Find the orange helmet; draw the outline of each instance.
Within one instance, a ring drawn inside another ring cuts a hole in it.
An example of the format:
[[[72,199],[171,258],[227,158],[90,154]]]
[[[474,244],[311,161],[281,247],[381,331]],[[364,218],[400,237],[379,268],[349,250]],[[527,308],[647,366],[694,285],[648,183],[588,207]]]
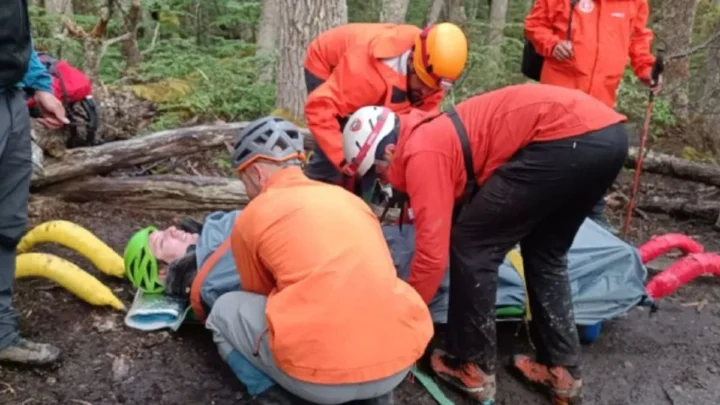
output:
[[[423,83],[434,89],[442,88],[446,90],[458,79],[464,69],[468,55],[468,46],[467,39],[461,28],[454,24],[445,22],[428,26],[424,28],[415,41],[413,57],[413,65],[415,72]]]

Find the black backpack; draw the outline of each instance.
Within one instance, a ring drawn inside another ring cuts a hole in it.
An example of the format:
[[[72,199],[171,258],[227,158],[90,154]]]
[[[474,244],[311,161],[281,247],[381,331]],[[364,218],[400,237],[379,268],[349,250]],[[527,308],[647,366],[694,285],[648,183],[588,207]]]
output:
[[[521,72],[527,77],[536,81],[540,81],[541,74],[544,62],[544,58],[538,54],[531,42],[525,36],[521,67]],[[571,41],[571,34],[573,15],[574,9],[579,0],[571,0],[570,3],[571,7],[569,17],[569,21],[567,33],[567,40]]]

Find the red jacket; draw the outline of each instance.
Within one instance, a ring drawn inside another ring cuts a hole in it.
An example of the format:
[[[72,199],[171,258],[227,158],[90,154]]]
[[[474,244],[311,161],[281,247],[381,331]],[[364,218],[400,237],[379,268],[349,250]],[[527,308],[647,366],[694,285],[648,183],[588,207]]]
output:
[[[376,37],[388,34],[397,36],[399,31],[402,36],[406,32],[416,35],[418,31],[418,27],[411,25],[400,25],[385,23],[348,23],[330,29],[321,33],[308,46],[304,63],[304,68],[308,70],[314,75],[324,81],[328,78],[347,50],[362,45],[367,45]]]
[[[407,92],[407,58],[421,29],[408,25],[398,25],[391,29],[384,29],[384,33],[374,38],[368,43],[354,45],[345,51],[339,62],[325,82],[314,90],[308,97],[305,106],[306,124],[317,144],[338,170],[344,158],[342,144],[342,130],[338,120],[349,116],[361,107],[374,105],[387,107],[399,114],[407,113],[412,108]],[[444,91],[437,91],[427,96],[417,108],[428,111],[438,111],[444,95]]]
[[[498,167],[531,142],[557,140],[585,134],[626,120],[626,117],[609,108],[596,99],[582,92],[555,86],[532,84],[523,84],[504,88],[470,98],[455,106],[458,116],[464,124],[471,147],[478,185],[484,183]],[[466,176],[460,142],[450,118],[442,114],[413,128],[406,117],[400,136],[388,173],[389,180],[394,187],[408,194],[416,228],[416,252],[412,261],[409,282],[428,304],[434,295],[445,272],[448,262],[452,211],[456,200],[462,196],[465,190]]]
[[[622,79],[625,67],[629,58],[636,76],[643,80],[648,80],[656,57],[651,54],[652,31],[646,27],[649,13],[648,0],[579,0],[573,12],[572,31],[573,57],[566,61],[558,61],[552,55],[554,47],[566,37],[570,7],[570,0],[537,0],[525,20],[525,33],[536,49],[545,59],[541,75],[541,83],[557,85],[581,90],[599,99],[614,109],[617,89]]]

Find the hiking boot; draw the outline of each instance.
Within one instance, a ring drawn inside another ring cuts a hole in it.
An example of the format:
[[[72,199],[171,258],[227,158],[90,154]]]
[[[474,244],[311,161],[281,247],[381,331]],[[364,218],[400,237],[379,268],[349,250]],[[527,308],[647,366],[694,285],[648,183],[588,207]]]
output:
[[[553,405],[582,405],[582,380],[579,378],[574,378],[567,368],[559,366],[549,367],[541,364],[524,355],[515,355],[513,358],[513,366],[514,374],[520,374],[523,379],[532,384],[549,390],[551,395]]]
[[[42,366],[52,364],[58,359],[60,352],[58,348],[52,345],[33,342],[20,337],[17,341],[4,349],[0,350],[0,363],[14,363],[22,365],[35,366]]]
[[[258,395],[253,403],[259,405],[300,405],[309,404],[309,402],[305,401],[289,392],[283,388],[276,384]]]
[[[457,362],[453,357],[440,349],[436,349],[431,356],[431,368],[440,378],[456,388],[464,392],[482,405],[494,405],[495,401],[496,385],[495,376],[485,374],[476,363],[472,362],[457,365],[451,364]]]

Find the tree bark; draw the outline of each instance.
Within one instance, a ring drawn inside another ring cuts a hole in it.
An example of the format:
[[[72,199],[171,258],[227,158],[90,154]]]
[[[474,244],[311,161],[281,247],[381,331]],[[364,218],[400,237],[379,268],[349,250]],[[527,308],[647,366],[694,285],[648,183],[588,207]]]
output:
[[[124,19],[123,28],[128,37],[122,41],[121,48],[121,52],[126,62],[125,71],[125,76],[135,76],[138,67],[141,61],[141,54],[138,43],[138,27],[142,17],[141,0],[131,0],[130,7]]]
[[[280,24],[279,53],[280,57],[276,81],[277,85],[276,108],[285,111],[298,122],[302,121],[306,96],[306,88],[302,66],[306,55],[306,49],[312,39],[324,31],[336,26],[347,23],[347,6],[345,0],[279,0],[280,10]]]
[[[467,16],[465,12],[464,0],[445,0],[444,8],[443,13],[444,19],[457,25],[461,27],[464,27],[467,21]]]
[[[189,127],[159,132],[144,136],[103,144],[98,146],[69,149],[60,160],[46,162],[43,175],[34,174],[31,186],[35,189],[83,176],[107,173],[117,169],[130,167],[157,161],[170,157],[186,155],[227,145],[234,139],[238,131],[245,127],[249,122]],[[312,145],[312,139],[307,130],[301,130],[304,136],[305,146],[308,150]]]
[[[106,31],[114,10],[115,0],[107,0],[104,7],[101,8],[98,20],[90,32],[85,31],[82,27],[78,26],[66,15],[63,19],[63,23],[70,36],[78,40],[82,43],[84,53],[83,70],[88,76],[93,85],[93,96],[99,104],[103,100],[105,93],[104,88],[100,79],[100,61],[102,57],[102,48]]]
[[[379,20],[381,22],[402,24],[405,23],[409,4],[409,0],[383,0]]]
[[[60,16],[73,16],[73,4],[72,0],[44,0],[45,8],[49,14],[54,14]],[[63,30],[62,23],[52,27],[52,34],[56,35],[60,34]]]
[[[720,207],[720,202],[714,201],[697,201],[695,202],[689,201],[685,198],[673,198],[654,197],[647,199],[639,199],[636,207],[641,210],[650,213],[660,213],[682,218],[697,218],[712,221],[716,221]]]
[[[493,0],[490,11],[490,24],[486,42],[488,46],[488,62],[485,68],[489,77],[499,77],[504,69],[502,47],[504,40],[504,30],[506,22],[506,17],[508,9],[508,0]]]
[[[133,209],[182,211],[225,210],[235,210],[247,204],[248,199],[244,184],[238,179],[208,176],[154,175],[137,177],[96,177],[54,185],[44,190],[40,195],[57,198],[66,202],[79,203],[98,201]]]
[[[275,71],[275,62],[277,58],[277,44],[280,31],[280,4],[279,0],[263,0],[262,7],[262,15],[256,43],[257,47],[258,63],[257,67],[258,71],[258,79],[262,82],[266,83],[271,82]]]
[[[656,26],[656,34],[666,42],[668,55],[675,54],[689,48],[692,40],[692,33],[697,7],[699,0],[663,0],[660,8],[661,20]],[[666,61],[663,82],[663,94],[669,98],[674,113],[678,116],[685,119],[689,116],[689,90],[690,68],[689,57],[686,56]]]
[[[428,25],[436,23],[439,19],[445,5],[445,0],[432,0],[429,5],[427,11],[426,17],[423,25]]]
[[[680,179],[707,184],[720,187],[720,166],[698,163],[685,160],[671,155],[651,151],[644,156],[642,171],[647,172],[664,175]],[[631,147],[626,161],[625,166],[631,168],[635,168],[638,151],[638,147]]]

